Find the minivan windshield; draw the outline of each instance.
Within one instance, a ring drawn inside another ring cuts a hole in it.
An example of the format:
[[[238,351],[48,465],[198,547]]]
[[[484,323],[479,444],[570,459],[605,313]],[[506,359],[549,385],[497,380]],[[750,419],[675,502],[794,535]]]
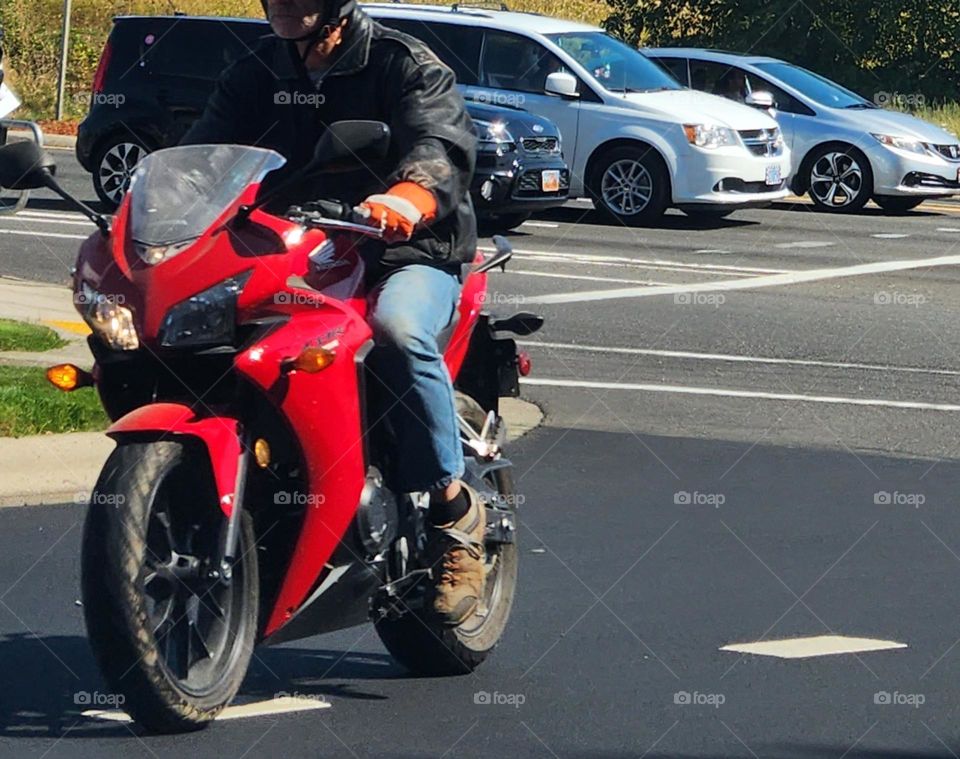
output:
[[[269,172],[282,166],[286,160],[273,150],[235,145],[189,145],[160,150],[150,154],[138,164],[130,186],[130,217],[131,235],[136,242],[152,246],[171,245],[195,239],[204,233],[251,184],[260,181]]]
[[[819,75],[795,65],[780,61],[756,63],[755,66],[776,79],[793,88],[821,105],[834,108],[861,109],[876,108],[873,104],[855,93]]]
[[[682,85],[662,68],[637,50],[605,33],[597,31],[587,31],[547,35],[548,39],[567,53],[588,71],[597,83],[608,90],[616,92],[645,92],[683,89]]]

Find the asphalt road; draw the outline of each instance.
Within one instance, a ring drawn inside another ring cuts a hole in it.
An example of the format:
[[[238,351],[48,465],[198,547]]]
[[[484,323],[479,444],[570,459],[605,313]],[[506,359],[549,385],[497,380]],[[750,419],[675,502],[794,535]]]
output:
[[[322,696],[333,706],[317,712],[222,722],[199,734],[160,738],[84,718],[77,694],[104,689],[85,643],[77,588],[80,506],[0,510],[0,757],[297,756],[705,758],[725,757],[926,759],[960,754],[960,618],[959,442],[955,433],[960,412],[960,215],[945,206],[901,216],[824,217],[800,205],[739,213],[727,221],[704,226],[672,213],[658,230],[632,230],[604,225],[572,203],[511,235],[518,254],[490,297],[493,311],[532,310],[546,315],[547,327],[528,341],[535,368],[523,392],[546,409],[545,425],[514,446],[518,485],[524,493],[522,580],[512,622],[496,655],[472,676],[445,680],[411,679],[391,662],[369,627],[259,652],[242,697],[261,700],[283,692]],[[35,234],[85,234],[75,218],[38,196],[32,220],[0,220],[0,273],[63,282],[77,240]],[[885,641],[890,649],[784,659],[719,650],[733,644],[833,635]],[[86,181],[64,162],[62,174],[89,197]]]

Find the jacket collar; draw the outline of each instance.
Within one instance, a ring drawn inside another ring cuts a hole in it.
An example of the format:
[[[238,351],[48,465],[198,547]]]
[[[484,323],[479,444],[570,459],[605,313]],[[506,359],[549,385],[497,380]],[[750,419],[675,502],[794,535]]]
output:
[[[330,69],[326,76],[337,76],[355,73],[367,66],[373,30],[373,21],[357,7],[352,13],[348,24],[344,32],[343,41],[338,47]],[[282,80],[298,80],[307,78],[307,72],[294,42],[276,38],[271,68],[276,78]]]

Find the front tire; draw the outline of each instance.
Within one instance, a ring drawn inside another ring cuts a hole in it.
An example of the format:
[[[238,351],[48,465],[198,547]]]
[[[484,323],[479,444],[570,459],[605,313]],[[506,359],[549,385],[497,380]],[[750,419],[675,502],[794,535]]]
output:
[[[893,213],[905,213],[916,208],[922,204],[927,198],[921,198],[898,196],[875,196],[874,201],[881,209]]]
[[[671,195],[669,173],[661,157],[653,148],[639,145],[615,148],[602,155],[590,181],[590,190],[595,207],[606,216],[628,226],[648,226],[659,221],[668,207]]]
[[[810,159],[806,177],[809,196],[818,210],[831,213],[856,213],[862,210],[871,197],[873,186],[873,174],[868,160],[862,152],[850,146],[838,145],[826,145],[817,149]]]
[[[511,612],[518,578],[519,552],[515,534],[514,543],[487,543],[487,569],[485,598],[481,605],[486,611],[479,610],[458,626],[450,627],[432,618],[427,611],[409,611],[398,619],[381,619],[375,623],[376,630],[386,648],[399,663],[414,674],[425,676],[444,676],[466,674],[477,668],[492,652],[505,630]],[[486,481],[498,494],[500,501],[497,508],[508,508],[514,515],[515,524],[516,501],[511,468],[495,470]],[[486,414],[475,400],[457,392],[457,411],[478,434],[483,426]]]
[[[214,556],[225,524],[204,452],[181,442],[160,441],[139,443],[121,442],[108,459],[94,490],[84,530],[82,549],[82,595],[88,636],[101,671],[112,693],[124,695],[123,707],[138,723],[155,732],[175,732],[199,729],[211,721],[233,699],[245,675],[256,637],[259,596],[259,583],[253,526],[248,513],[242,514],[238,556],[229,584],[211,576],[210,558]]]

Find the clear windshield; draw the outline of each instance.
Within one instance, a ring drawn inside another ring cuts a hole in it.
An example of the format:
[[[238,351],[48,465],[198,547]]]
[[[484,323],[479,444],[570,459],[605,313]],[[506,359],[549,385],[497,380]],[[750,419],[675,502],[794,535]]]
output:
[[[134,240],[147,246],[168,246],[194,239],[202,235],[251,184],[260,181],[269,172],[282,166],[286,160],[274,151],[255,147],[232,145],[191,145],[160,150],[145,157],[138,165],[131,182],[131,232]]]
[[[661,67],[634,48],[602,32],[573,32],[568,33],[548,35],[549,39],[583,66],[601,86],[611,91],[630,92],[642,92],[683,89],[681,85]]]
[[[760,62],[755,66],[822,105],[835,108],[874,108],[874,105],[855,93],[819,75],[797,66],[783,62]]]

